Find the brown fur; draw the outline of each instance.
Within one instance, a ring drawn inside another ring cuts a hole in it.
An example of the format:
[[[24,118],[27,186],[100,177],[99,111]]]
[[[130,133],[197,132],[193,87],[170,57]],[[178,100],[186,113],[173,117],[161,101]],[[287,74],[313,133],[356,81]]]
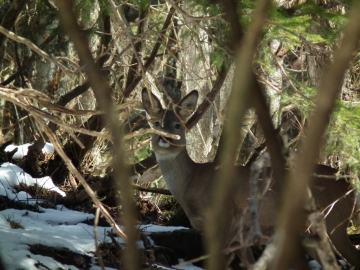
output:
[[[149,122],[152,127],[171,134],[180,135],[180,140],[172,140],[156,134],[152,135],[152,146],[165,180],[170,191],[183,208],[193,227],[202,232],[205,225],[205,216],[206,210],[211,203],[211,196],[216,174],[216,165],[212,163],[199,164],[194,162],[189,156],[186,149],[185,130],[185,122],[195,109],[198,96],[197,91],[193,91],[181,100],[177,105],[175,110],[164,110],[161,106],[160,102],[154,95],[143,89],[142,96],[143,104],[146,111],[150,116]],[[350,242],[346,232],[348,222],[352,214],[355,198],[355,192],[351,192],[347,196],[343,197],[349,190],[349,185],[343,178],[337,181],[326,178],[314,177],[311,190],[318,208],[322,210],[338,199],[342,198],[333,208],[326,218],[327,229],[331,240],[336,249],[350,264],[360,270],[360,254]],[[243,215],[248,206],[250,190],[249,189],[250,167],[238,167],[238,189],[234,192],[233,203],[228,210],[231,214],[231,228],[229,234],[229,242],[234,240],[238,235],[240,227],[245,235],[250,231],[252,225],[248,216]],[[268,189],[261,200],[261,206],[259,210],[259,221],[263,234],[271,239],[278,211],[276,203],[276,189]],[[331,175],[337,171],[325,166],[320,166],[316,169],[318,174]]]

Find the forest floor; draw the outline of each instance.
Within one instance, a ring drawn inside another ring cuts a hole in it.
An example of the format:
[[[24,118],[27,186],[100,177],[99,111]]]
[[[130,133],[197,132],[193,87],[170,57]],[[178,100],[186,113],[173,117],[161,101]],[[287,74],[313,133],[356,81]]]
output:
[[[6,162],[0,166],[0,250],[5,269],[9,270],[22,269],[30,270],[41,269],[102,269],[98,264],[98,257],[96,252],[95,241],[97,241],[105,269],[121,269],[121,251],[125,246],[123,240],[115,235],[111,227],[105,222],[96,227],[97,239],[95,236],[94,215],[91,211],[85,212],[79,210],[69,209],[57,201],[61,202],[61,198],[67,194],[54,184],[51,177],[33,178],[16,165]],[[139,225],[138,228],[142,239],[137,242],[139,249],[149,251],[149,246],[153,252],[160,253],[150,235],[155,232],[172,232],[178,230],[187,230],[187,228],[162,226],[149,224],[150,225]],[[151,269],[171,269],[154,262],[154,254],[152,252],[141,256],[141,263],[144,268]],[[27,152],[28,145],[18,146],[18,150],[12,158],[21,159]],[[195,270],[201,268],[188,264],[177,269]],[[53,146],[47,143],[42,152],[49,153],[53,151]],[[13,150],[14,146],[8,146],[7,151]],[[143,245],[146,238],[147,250]]]
[[[98,226],[94,227],[94,217],[95,209],[89,202],[69,207],[65,207],[63,203],[67,195],[66,188],[54,184],[51,177],[33,178],[17,165],[5,161],[0,168],[0,253],[6,270],[24,269],[29,270],[45,269],[122,269],[121,260],[121,253],[125,246],[124,240],[116,236],[109,224],[102,217]],[[136,202],[139,220],[139,238],[137,245],[141,254],[140,258],[142,269],[171,269],[200,270],[203,269],[190,263],[184,263],[184,259],[188,260],[199,257],[203,254],[200,235],[194,230],[179,226],[164,226],[167,217],[158,217],[161,210],[158,206],[153,204],[148,196],[139,196]],[[13,157],[14,160],[20,160],[26,155],[29,144],[17,146],[17,151]],[[51,154],[54,150],[52,144],[46,144],[43,150],[45,154]],[[315,261],[310,261],[309,269],[317,270],[321,269]],[[4,151],[13,151],[15,146],[9,145]],[[118,205],[112,212],[118,214]],[[104,268],[100,266],[99,257],[100,257]],[[96,249],[95,240],[99,248]]]

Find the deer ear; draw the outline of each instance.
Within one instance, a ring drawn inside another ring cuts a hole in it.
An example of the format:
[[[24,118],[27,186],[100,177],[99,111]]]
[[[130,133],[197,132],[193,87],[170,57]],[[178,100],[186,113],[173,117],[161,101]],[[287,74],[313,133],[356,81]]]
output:
[[[198,96],[199,95],[197,90],[193,90],[187,95],[177,104],[176,111],[179,116],[184,120],[185,120],[193,113],[195,109],[197,104]]]
[[[157,116],[162,110],[162,107],[160,102],[159,99],[146,88],[143,88],[142,91],[142,103],[145,110],[151,117]],[[150,92],[150,96],[149,94]]]

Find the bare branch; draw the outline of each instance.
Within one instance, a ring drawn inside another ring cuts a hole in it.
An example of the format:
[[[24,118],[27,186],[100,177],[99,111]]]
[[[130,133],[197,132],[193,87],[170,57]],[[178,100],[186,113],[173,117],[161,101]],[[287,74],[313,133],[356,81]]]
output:
[[[177,140],[180,140],[180,136],[178,135],[168,133],[164,132],[152,128],[141,131],[137,131],[130,133],[132,134],[124,135],[123,138],[124,140],[128,140],[132,138],[142,136],[148,134],[158,134],[165,137]]]
[[[111,90],[101,73],[100,69],[96,64],[93,58],[87,42],[83,37],[75,16],[73,12],[71,3],[67,0],[56,0],[55,3],[59,10],[59,15],[60,21],[72,41],[81,61],[86,65],[85,71],[100,108],[106,112],[104,119],[108,124],[113,133],[113,138],[114,148],[116,152],[114,160],[114,173],[117,179],[118,184],[121,189],[123,210],[124,216],[123,221],[126,228],[126,234],[128,239],[127,244],[127,248],[125,249],[123,258],[127,269],[134,270],[139,269],[138,252],[136,242],[138,234],[135,227],[136,223],[136,219],[133,206],[133,190],[130,182],[128,179],[128,172],[124,160],[124,151],[122,141],[122,136],[117,117],[114,113],[114,107],[111,94]],[[100,203],[97,207],[103,207]]]
[[[360,1],[355,1],[350,12],[349,21],[344,31],[344,34],[340,48],[335,52],[333,63],[324,75],[322,83],[320,87],[316,104],[316,108],[312,116],[303,144],[303,148],[296,160],[296,167],[291,174],[288,182],[287,191],[284,197],[285,204],[282,204],[282,214],[279,221],[279,243],[274,264],[272,269],[281,270],[288,269],[295,256],[299,243],[294,244],[294,236],[299,235],[305,222],[305,212],[299,208],[304,204],[306,189],[310,180],[310,176],[315,168],[316,159],[319,153],[319,149],[323,135],[333,109],[336,98],[339,93],[345,71],[348,67],[353,53],[358,47],[358,43],[360,39]]]
[[[168,27],[175,12],[175,8],[170,8],[168,14],[161,31],[159,32],[158,37],[158,38],[148,59],[145,63],[143,67],[144,68],[143,72],[145,73],[150,66],[154,60],[161,45],[165,35],[165,33]],[[135,88],[141,80],[143,76],[137,76],[133,81],[124,91],[123,93],[124,97],[128,97],[130,94]]]
[[[27,46],[42,57],[46,59],[52,63],[56,66],[57,66],[61,69],[66,73],[69,73],[69,71],[65,66],[60,63],[52,56],[42,50],[28,39],[21,37],[10,31],[1,26],[0,27],[0,32],[9,38],[15,41],[23,44]]]
[[[262,235],[259,223],[258,209],[259,209],[258,205],[258,201],[263,194],[259,194],[258,187],[258,182],[260,178],[260,173],[266,170],[270,165],[270,157],[266,152],[259,160],[255,162],[251,165],[251,177],[250,182],[251,190],[249,206],[249,211],[251,216],[252,222],[254,229],[254,234],[253,241],[255,245],[259,245]],[[267,182],[266,188],[263,190],[267,191],[270,185],[270,178],[267,178],[267,175],[265,175],[265,179],[262,180]]]
[[[53,115],[32,105],[29,105],[29,102],[26,101],[26,96],[22,95],[18,97],[18,93],[14,90],[6,88],[0,87],[0,98],[7,100],[26,110],[31,114],[36,117],[40,117],[42,119],[47,119],[50,121],[55,123],[64,129],[70,132],[77,132],[86,134],[90,136],[101,137],[107,139],[111,139],[111,136],[99,132],[91,131],[86,129],[73,126],[64,123],[60,118]],[[37,93],[41,93],[43,95],[41,92],[36,91]],[[36,96],[39,97],[40,95]]]
[[[65,153],[56,138],[46,124],[41,118],[38,118],[39,123],[48,137],[50,141],[54,146],[55,150],[61,157],[70,171],[79,181],[82,185],[94,203],[100,210],[103,215],[107,220],[118,236],[127,241],[127,237],[121,229],[116,223],[108,212],[98,199],[97,196],[80,173],[75,167],[72,163],[70,159]]]
[[[265,0],[259,0],[257,4],[248,33],[245,37],[241,46],[237,48],[236,69],[231,94],[229,101],[227,114],[229,123],[225,126],[224,131],[226,138],[222,152],[223,155],[229,155],[231,160],[235,157],[237,138],[238,136],[236,130],[240,129],[241,123],[246,111],[251,104],[251,98],[250,90],[253,86],[252,65],[257,43],[262,33],[262,29],[267,13],[271,1]],[[233,191],[236,187],[235,169],[232,161],[225,162],[219,173],[218,178],[223,180],[218,182],[214,190],[217,191],[213,195],[213,202],[217,202],[211,205],[212,210],[208,217],[207,236],[206,241],[210,258],[207,263],[207,269],[225,269],[225,264],[222,251],[225,241],[225,233],[218,233],[227,231],[229,225],[225,223],[229,219],[223,210],[231,203],[230,199]],[[225,7],[231,12],[230,17],[233,25],[232,29],[235,37],[242,34],[238,19],[236,1],[227,1],[228,3],[224,3]]]
[[[185,17],[188,19],[195,25],[204,31],[213,42],[217,45],[221,47],[225,47],[229,54],[233,56],[233,51],[232,51],[226,46],[219,41],[207,28],[202,25],[199,21],[215,19],[219,17],[221,17],[225,14],[221,14],[214,16],[195,17],[190,15],[184,10],[178,6],[178,4],[171,0],[167,0],[168,3],[180,13]]]
[[[1,21],[1,26],[5,28],[6,29],[11,29],[15,23],[21,11],[28,1],[24,0],[15,0],[14,2],[13,0],[9,8],[4,16],[2,16]],[[5,36],[0,35],[0,46],[1,48],[4,44],[5,39],[6,40]]]
[[[213,86],[212,90],[210,92],[206,97],[202,103],[198,107],[196,111],[192,116],[187,122],[185,127],[189,130],[194,127],[204,114],[211,105],[220,91],[228,73],[228,69],[223,68],[222,69],[219,73],[216,81]]]

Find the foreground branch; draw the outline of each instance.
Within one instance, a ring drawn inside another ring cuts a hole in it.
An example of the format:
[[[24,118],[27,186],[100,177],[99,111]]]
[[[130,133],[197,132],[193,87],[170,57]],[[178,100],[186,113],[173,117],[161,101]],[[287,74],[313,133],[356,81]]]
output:
[[[353,6],[350,12],[349,21],[345,29],[343,39],[340,47],[334,55],[334,59],[333,63],[325,74],[320,87],[315,109],[303,142],[303,147],[295,161],[296,167],[290,176],[284,198],[283,208],[281,212],[278,231],[279,231],[278,246],[274,264],[272,269],[281,270],[289,269],[290,265],[294,260],[300,244],[299,238],[294,243],[294,236],[298,236],[301,232],[306,219],[305,212],[300,210],[304,204],[308,184],[310,180],[310,176],[314,170],[320,147],[322,138],[329,121],[335,102],[340,90],[344,74],[348,67],[353,54],[358,47],[360,36],[360,1],[354,1]]]
[[[222,251],[224,247],[226,239],[226,232],[229,226],[226,222],[229,218],[230,213],[223,211],[231,203],[230,199],[233,191],[237,188],[236,181],[237,179],[234,165],[231,159],[235,157],[238,134],[236,131],[241,128],[241,122],[245,114],[251,103],[251,97],[250,90],[253,86],[252,71],[253,56],[257,47],[257,43],[262,33],[262,29],[270,3],[268,0],[260,0],[253,14],[252,22],[247,35],[245,37],[240,47],[237,51],[236,68],[231,95],[229,99],[227,118],[229,122],[224,128],[224,135],[226,138],[221,154],[223,156],[229,155],[231,161],[225,163],[218,174],[217,179],[221,179],[214,189],[212,209],[208,219],[206,244],[210,257],[207,263],[207,269],[225,269],[225,263]],[[238,25],[238,21],[236,1],[230,1],[230,7],[236,15],[236,20]],[[236,35],[240,35],[242,31],[235,31]]]
[[[133,190],[130,181],[128,181],[128,172],[124,160],[124,151],[122,142],[122,136],[117,117],[114,113],[114,107],[112,99],[111,90],[101,73],[100,69],[96,64],[93,58],[87,42],[82,33],[72,10],[71,2],[67,0],[56,0],[55,3],[59,10],[59,19],[64,29],[66,29],[69,36],[73,43],[81,62],[85,64],[85,71],[90,84],[93,90],[100,109],[105,112],[104,119],[108,124],[113,133],[113,142],[115,151],[114,164],[114,174],[121,190],[123,211],[123,221],[126,228],[126,235],[128,239],[127,247],[124,251],[123,259],[127,269],[134,270],[139,269],[139,262],[136,242],[138,234],[135,227],[136,223],[136,217],[134,212],[133,197]]]

